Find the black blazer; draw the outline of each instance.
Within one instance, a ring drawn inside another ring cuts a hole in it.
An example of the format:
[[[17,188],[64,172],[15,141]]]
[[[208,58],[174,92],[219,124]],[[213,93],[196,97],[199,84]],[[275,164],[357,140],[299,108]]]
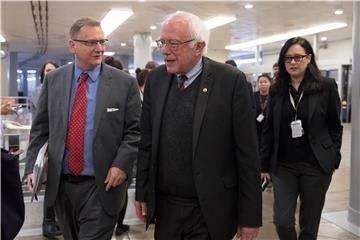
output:
[[[308,133],[309,143],[318,163],[325,172],[330,173],[339,167],[341,156],[340,151],[342,140],[342,127],[340,119],[340,100],[335,81],[332,79],[324,78],[321,82],[320,91],[308,94],[308,107],[309,111],[308,118]],[[271,171],[276,172],[277,167],[279,143],[280,123],[282,109],[283,97],[288,97],[288,94],[275,93],[270,89],[269,103],[267,109],[267,117],[263,129],[261,149],[262,171],[265,172]]]
[[[260,180],[260,163],[258,154],[255,124],[255,111],[251,103],[251,99],[245,76],[242,72],[230,66],[215,62],[207,58],[203,58],[203,69],[195,107],[193,131],[192,166],[195,184],[201,208],[212,239],[223,240],[231,239],[236,232],[237,226],[257,227],[261,226],[262,218],[262,208]],[[155,69],[149,74],[145,89],[141,121],[141,140],[138,158],[136,188],[136,201],[147,202],[147,227],[156,217],[155,207],[156,203],[156,180],[158,161],[159,140],[163,110],[171,81],[175,76],[166,71],[166,66],[164,65]]]

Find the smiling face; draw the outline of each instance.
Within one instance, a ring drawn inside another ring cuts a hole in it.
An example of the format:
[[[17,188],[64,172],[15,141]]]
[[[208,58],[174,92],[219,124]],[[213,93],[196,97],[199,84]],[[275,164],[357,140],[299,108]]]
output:
[[[312,56],[311,55],[306,53],[305,49],[298,44],[294,44],[289,48],[285,54],[285,58],[287,58],[291,59],[289,62],[285,60],[285,66],[286,70],[289,74],[292,79],[296,78],[297,79],[301,79],[304,77],[307,67],[310,62]]]
[[[196,64],[202,56],[202,51],[205,46],[205,42],[197,42],[196,40],[186,43],[178,45],[175,50],[169,48],[168,44],[164,44],[161,49],[163,55],[167,70],[169,73],[178,74],[184,74],[190,71]],[[161,33],[161,39],[166,42],[170,40],[176,40],[180,42],[185,42],[195,38],[191,36],[190,31],[189,21],[183,18],[179,17],[173,17],[167,22],[163,26]]]
[[[75,56],[76,62],[79,68],[83,70],[89,70],[93,69],[102,62],[105,49],[105,45],[99,43],[95,46],[89,46],[81,42],[74,41],[70,38],[69,43],[70,50]],[[75,39],[82,40],[104,40],[104,34],[101,28],[96,26],[88,26],[84,25],[80,30]]]

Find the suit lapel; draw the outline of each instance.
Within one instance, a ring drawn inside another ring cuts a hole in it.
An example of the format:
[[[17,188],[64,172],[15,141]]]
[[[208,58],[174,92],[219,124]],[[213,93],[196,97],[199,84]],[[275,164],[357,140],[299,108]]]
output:
[[[309,112],[308,117],[307,121],[308,119],[308,125],[310,128],[311,124],[311,119],[315,111],[318,101],[318,97],[317,96],[319,95],[315,94],[310,94],[308,100],[308,110]]]
[[[159,140],[160,136],[161,124],[161,120],[163,115],[164,107],[169,90],[174,75],[167,73],[165,69],[166,76],[162,79],[159,79],[160,83],[157,83],[159,87],[159,90],[153,96],[154,100],[152,99],[155,103],[154,111],[153,129],[155,143],[154,141],[154,149],[158,149]],[[157,151],[153,151],[154,158],[152,159],[157,159],[157,155],[156,157]]]
[[[111,80],[112,80],[111,76],[108,72],[106,67],[103,63],[102,66],[102,72],[100,76],[100,80],[97,92],[96,101],[95,113],[94,122],[94,133],[93,138],[95,139],[96,135],[102,115],[103,115],[106,108],[106,103],[108,98],[111,94]]]
[[[192,154],[192,158],[194,159],[198,140],[201,127],[206,108],[208,100],[209,93],[210,93],[212,89],[211,88],[213,80],[211,77],[211,71],[209,67],[209,61],[205,58],[204,57],[203,64],[203,70],[201,74],[200,82],[197,99],[196,101],[194,117],[193,126],[193,139]]]
[[[63,119],[63,128],[65,133],[67,132],[68,120],[68,114],[70,114],[70,96],[71,88],[73,77],[73,70],[74,66],[73,64],[69,66],[68,66],[65,71],[64,74],[64,87],[59,89],[60,91],[60,96],[63,96],[64,102],[65,103],[61,105],[62,109],[61,108]]]

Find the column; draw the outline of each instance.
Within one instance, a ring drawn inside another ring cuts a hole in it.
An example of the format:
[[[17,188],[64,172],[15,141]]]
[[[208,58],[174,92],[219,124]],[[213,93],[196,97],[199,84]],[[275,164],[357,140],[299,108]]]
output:
[[[316,59],[316,61],[319,57],[318,55],[319,53],[318,48],[319,50],[318,43],[318,34],[315,34],[313,37],[313,49]]]
[[[8,60],[9,67],[8,65],[9,86],[8,90],[9,96],[18,96],[17,89],[18,89],[17,78],[17,72],[18,62],[17,64],[18,57],[17,52],[10,52],[9,55],[9,62]]]
[[[360,193],[359,188],[360,176],[359,172],[360,166],[360,150],[359,146],[360,142],[360,132],[359,134],[360,126],[360,67],[360,2],[354,0],[353,5],[353,25],[352,44],[353,48],[352,73],[352,83],[351,120],[352,124],[351,125],[351,161],[350,190],[350,197],[348,211],[348,221],[358,227],[360,233]]]
[[[9,94],[9,90],[8,92],[9,87],[8,72],[8,61],[9,57],[8,52],[8,45],[5,43],[1,43],[1,50],[4,51],[4,55],[5,54],[1,59],[1,96],[8,96]]]
[[[134,54],[134,69],[138,68],[144,68],[147,62],[151,60],[152,60],[152,51],[151,46],[152,38],[150,33],[146,32],[144,33],[138,33],[133,36]]]

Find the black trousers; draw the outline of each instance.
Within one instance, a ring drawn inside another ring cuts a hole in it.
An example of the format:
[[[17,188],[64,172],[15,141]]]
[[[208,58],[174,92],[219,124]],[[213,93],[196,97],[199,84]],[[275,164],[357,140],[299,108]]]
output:
[[[155,240],[192,240],[210,240],[210,236],[202,213],[199,205],[196,200],[194,201],[161,194],[157,196],[156,220],[155,227]]]
[[[128,201],[128,191],[126,191],[125,202],[122,209],[121,210],[119,214],[119,216],[117,222],[117,226],[119,227],[123,225],[123,223],[126,212]]]
[[[327,174],[322,171],[319,166],[304,162],[300,162],[296,163],[279,163],[279,164],[276,174],[272,174],[272,178],[274,195],[274,222],[278,235],[281,240],[297,240],[297,234],[295,228],[295,214],[298,196],[300,198],[300,206],[299,219],[300,231],[298,239],[307,240],[317,239],[318,230],[320,222],[322,209],[324,205],[326,193],[331,182],[332,174]]]
[[[95,182],[95,179],[77,183],[73,183],[67,180],[61,179],[58,196],[55,205],[55,209],[62,232],[63,236],[65,240],[75,240],[79,239],[84,240],[94,240],[103,239],[101,240],[111,239],[118,215],[112,216],[106,213],[101,205]]]

